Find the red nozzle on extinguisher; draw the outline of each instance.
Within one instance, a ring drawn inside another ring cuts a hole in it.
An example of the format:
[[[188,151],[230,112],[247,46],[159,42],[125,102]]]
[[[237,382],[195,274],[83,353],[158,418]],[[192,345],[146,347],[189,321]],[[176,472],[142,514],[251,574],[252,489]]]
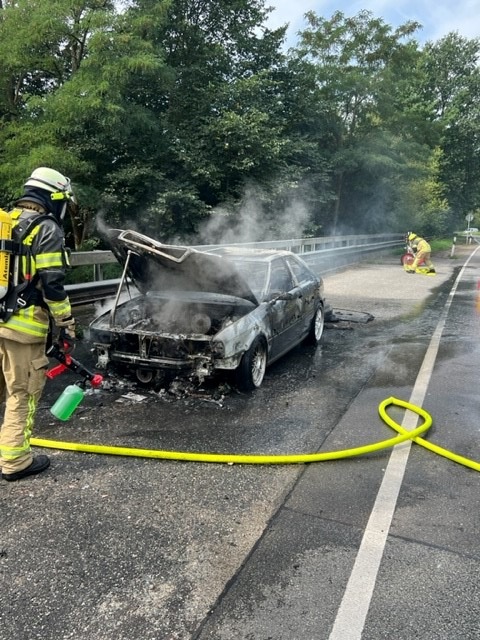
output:
[[[68,369],[76,373],[84,378],[84,380],[89,382],[93,388],[99,388],[103,381],[103,376],[99,374],[94,374],[83,366],[80,362],[75,359],[67,352],[67,353],[61,348],[59,344],[53,344],[46,354],[56,359],[61,363],[46,372],[48,378],[52,379],[63,372]]]
[[[101,385],[103,381],[103,376],[99,374],[94,374],[91,380],[89,380],[90,383],[93,388],[99,388]]]

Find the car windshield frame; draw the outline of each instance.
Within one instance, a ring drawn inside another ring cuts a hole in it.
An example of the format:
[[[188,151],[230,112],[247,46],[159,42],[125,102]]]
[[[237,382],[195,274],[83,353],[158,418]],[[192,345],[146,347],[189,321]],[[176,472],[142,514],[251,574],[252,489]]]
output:
[[[256,258],[252,258],[243,256],[228,256],[227,260],[233,263],[240,275],[246,282],[257,299],[262,300],[266,297],[270,273],[270,264],[264,260]]]

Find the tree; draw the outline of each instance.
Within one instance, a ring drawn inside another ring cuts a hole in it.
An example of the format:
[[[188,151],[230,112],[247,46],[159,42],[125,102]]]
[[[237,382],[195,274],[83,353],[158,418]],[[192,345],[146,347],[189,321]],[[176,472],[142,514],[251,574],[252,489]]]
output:
[[[307,13],[308,27],[301,33],[298,47],[285,54],[282,50],[286,27],[271,31],[264,25],[269,12],[263,0],[124,0],[0,0],[0,197],[3,205],[18,195],[23,180],[37,166],[50,165],[70,176],[80,199],[67,228],[69,243],[77,249],[93,234],[94,225],[129,226],[164,239],[193,240],[208,219],[239,229],[242,207],[257,208],[256,228],[263,227],[272,238],[291,229],[298,210],[298,234],[340,230],[367,231],[399,229],[426,210],[431,225],[443,228],[453,209],[460,215],[479,208],[479,99],[478,41],[468,42],[453,36],[421,52],[412,36],[419,25],[410,21],[395,30],[366,10],[349,19],[337,11],[330,20]]]
[[[438,147],[432,151],[428,164],[428,168],[426,172],[423,163],[418,168],[417,177],[410,182],[406,195],[410,205],[408,209],[415,212],[404,227],[413,229],[421,235],[429,237],[437,235],[445,235],[452,229],[452,213],[445,195],[445,187],[439,179],[443,151]]]
[[[43,165],[52,166],[69,175],[77,186],[82,204],[71,218],[71,227],[74,247],[79,248],[89,229],[89,220],[112,182],[108,175],[117,172],[129,143],[137,146],[137,154],[141,148],[139,138],[151,141],[153,124],[142,104],[138,104],[127,95],[133,78],[161,70],[162,63],[149,44],[129,32],[123,16],[117,14],[113,3],[106,0],[85,0],[79,3],[72,0],[19,0],[3,8],[0,26],[0,55],[5,73],[3,77],[8,99],[4,100],[2,111],[5,125],[0,136],[0,149],[5,159],[0,169],[5,199],[14,197],[22,182],[35,166]],[[7,54],[12,43],[18,43],[16,53]]]
[[[435,43],[427,43],[422,60],[422,67],[424,74],[423,101],[432,103],[434,110],[434,119],[441,128],[442,134],[441,144],[442,154],[440,159],[439,172],[440,179],[445,186],[445,194],[455,215],[457,224],[463,223],[465,215],[480,207],[480,70],[479,66],[480,54],[480,38],[469,40],[455,33],[451,33]]]
[[[331,229],[333,233],[342,224],[354,229],[374,230],[368,226],[388,228],[392,221],[387,214],[395,203],[396,179],[405,163],[405,143],[398,120],[394,122],[395,100],[400,97],[395,88],[398,82],[406,82],[406,77],[419,54],[416,44],[408,39],[420,25],[410,21],[392,31],[391,27],[365,10],[350,19],[337,10],[329,21],[310,12],[306,15],[309,27],[300,33],[300,42],[295,53],[309,64],[315,79],[315,92],[316,100],[325,116],[324,145],[330,152],[329,160],[335,197],[331,218]],[[368,212],[376,195],[384,214],[373,220],[368,220]]]
[[[178,202],[178,185],[188,193],[190,215],[190,224],[186,226],[184,217],[177,231],[191,236],[206,217],[221,203],[225,205],[240,199],[247,183],[253,181],[266,187],[281,164],[280,156],[284,145],[280,117],[276,104],[278,99],[275,69],[283,60],[279,49],[286,29],[271,31],[261,27],[267,15],[263,0],[228,2],[223,0],[201,3],[191,0],[173,0],[169,7],[167,24],[150,35],[165,53],[165,59],[174,80],[155,107],[156,114],[164,123],[163,139],[169,151],[166,191],[156,198],[154,205],[166,221],[179,220],[178,213],[164,208],[168,202]],[[149,12],[151,3],[143,1],[136,3],[136,12]],[[198,206],[196,217],[192,207],[196,197]]]

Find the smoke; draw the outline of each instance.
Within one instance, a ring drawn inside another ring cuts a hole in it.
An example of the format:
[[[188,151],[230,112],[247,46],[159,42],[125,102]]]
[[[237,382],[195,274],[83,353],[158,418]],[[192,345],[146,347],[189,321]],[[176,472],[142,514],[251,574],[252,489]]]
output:
[[[299,238],[311,235],[312,212],[318,204],[318,198],[308,184],[292,185],[278,184],[271,193],[255,185],[246,186],[243,196],[239,202],[227,205],[221,205],[214,209],[209,218],[202,223],[188,244],[224,244],[242,243]],[[168,237],[158,238],[157,234],[146,231],[143,225],[139,224],[141,219],[145,224],[145,211],[138,211],[138,217],[134,217],[130,220],[121,220],[111,219],[106,210],[100,210],[95,217],[95,226],[99,236],[108,243],[110,229],[114,228],[129,229],[140,232],[159,240],[166,244],[185,244],[185,240],[172,234]],[[151,211],[152,222],[155,223],[155,213]]]
[[[108,231],[111,227],[105,222],[105,218],[106,212],[102,209],[97,212],[95,219],[95,227],[100,237],[104,238],[108,238]]]
[[[198,244],[226,244],[256,242],[271,240],[303,237],[306,227],[310,221],[310,211],[306,202],[297,191],[293,192],[288,196],[283,198],[283,204],[277,208],[268,201],[265,192],[257,187],[249,186],[239,204],[231,207],[220,206],[215,209],[208,221],[201,226],[198,233]]]
[[[118,223],[118,225],[107,222],[107,212],[102,209],[97,212],[95,219],[95,227],[99,235],[103,239],[108,243],[110,235],[110,230],[114,228],[127,229],[138,231],[138,223],[134,220],[125,220]]]

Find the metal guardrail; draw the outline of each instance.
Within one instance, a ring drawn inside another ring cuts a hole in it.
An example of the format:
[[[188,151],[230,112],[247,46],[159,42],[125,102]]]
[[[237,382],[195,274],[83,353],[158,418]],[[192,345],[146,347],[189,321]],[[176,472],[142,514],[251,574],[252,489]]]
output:
[[[367,247],[375,244],[377,247],[386,243],[392,243],[396,245],[402,244],[404,240],[404,234],[369,234],[357,235],[325,236],[312,238],[292,239],[243,243],[230,243],[226,246],[236,246],[244,248],[285,249],[297,254],[315,253],[331,250],[333,251],[357,249],[361,247]],[[203,251],[207,251],[212,248],[225,245],[200,245],[193,247]]]
[[[92,304],[99,301],[108,299],[114,296],[118,288],[120,279],[109,279],[86,283],[69,284],[65,287],[72,305],[73,306]]]
[[[317,270],[321,273],[356,261],[361,257],[375,251],[381,251],[400,246],[404,243],[404,234],[382,234],[366,235],[354,235],[323,237],[229,244],[228,246],[235,246],[245,248],[282,249],[291,251],[299,255],[312,269]],[[116,258],[111,251],[72,252],[71,259],[72,267],[87,266],[93,266],[93,282],[67,285],[66,289],[73,305],[88,304],[114,296],[119,283],[119,279],[104,280],[102,265],[116,263]],[[195,249],[205,251],[223,245],[194,245]]]

